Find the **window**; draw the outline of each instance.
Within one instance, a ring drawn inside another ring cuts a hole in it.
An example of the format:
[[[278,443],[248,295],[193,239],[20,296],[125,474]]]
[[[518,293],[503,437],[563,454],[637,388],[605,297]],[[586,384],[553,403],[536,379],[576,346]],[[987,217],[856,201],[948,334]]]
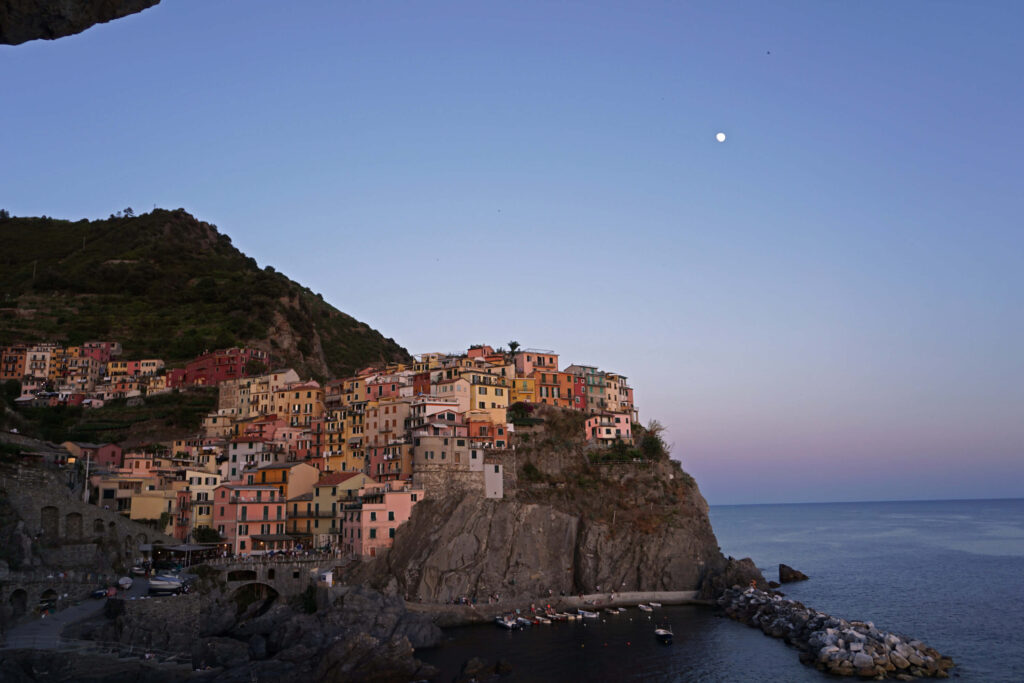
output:
[[[370,514],[370,520],[372,521],[376,521],[376,513],[375,511],[371,511]]]
[[[393,521],[395,520],[395,516],[394,511],[389,511],[388,514],[388,519],[389,521]]]
[[[392,538],[392,540],[395,536],[395,528],[389,528],[389,538]]]
[[[370,528],[369,531],[369,538],[373,539],[376,538],[376,528]]]
[[[499,470],[500,466],[498,465],[494,465],[494,473],[499,473]]]

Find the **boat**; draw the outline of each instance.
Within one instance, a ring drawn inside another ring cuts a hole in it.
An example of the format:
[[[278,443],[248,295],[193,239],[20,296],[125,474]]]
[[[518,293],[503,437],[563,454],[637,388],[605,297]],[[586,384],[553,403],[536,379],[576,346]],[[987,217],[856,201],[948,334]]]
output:
[[[604,610],[607,614],[616,615],[620,612],[617,608],[605,608],[605,610]]]
[[[157,575],[149,579],[149,592],[180,592],[182,589],[182,581],[178,577],[167,575]]]
[[[650,606],[646,604],[639,604],[638,607],[641,610],[645,612],[652,612],[653,610],[654,609]]]
[[[518,617],[517,622],[521,627],[528,627],[533,625],[533,622],[531,620],[524,617]]]
[[[580,617],[587,618],[596,618],[599,616],[597,612],[587,611],[589,610],[578,609],[577,611]]]
[[[655,629],[655,636],[662,644],[672,644],[674,635],[672,628],[669,624]]]
[[[551,625],[551,620],[545,616],[537,615],[534,619],[533,623],[536,624],[547,625]]]
[[[131,588],[133,584],[132,577],[126,576],[119,579],[117,583],[120,588],[124,590],[127,590]]]
[[[650,602],[648,603],[651,607],[656,608],[658,608],[662,607],[662,603],[658,602]]]
[[[625,607],[618,607],[617,609],[618,613],[624,613],[627,611]]]
[[[135,576],[144,576],[146,572],[145,566],[139,565],[135,565],[131,567],[130,573]]]
[[[515,617],[511,615],[500,615],[495,617],[495,623],[499,626],[506,629],[511,630],[519,628],[519,625]]]

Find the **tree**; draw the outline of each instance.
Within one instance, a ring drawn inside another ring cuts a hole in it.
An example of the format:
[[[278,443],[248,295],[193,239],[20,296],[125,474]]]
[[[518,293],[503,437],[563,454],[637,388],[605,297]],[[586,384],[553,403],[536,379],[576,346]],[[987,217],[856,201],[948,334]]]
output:
[[[192,532],[192,537],[195,542],[200,543],[218,543],[223,540],[219,533],[215,530],[206,526],[198,526]]]
[[[0,220],[5,220],[10,218],[10,216],[9,212],[5,209],[0,209]]]
[[[657,420],[651,420],[648,424],[646,429],[638,430],[643,432],[639,442],[639,448],[644,457],[649,460],[663,460],[668,458],[669,454],[669,450],[664,440],[663,436],[665,429],[663,425]]]
[[[123,211],[124,216],[130,218],[135,216],[133,209],[130,207],[126,207]]]
[[[264,374],[269,370],[266,364],[256,359],[250,359],[245,363],[244,370],[246,376],[255,376]]]
[[[520,347],[519,342],[515,341],[510,341],[508,344],[510,353],[514,355]]]

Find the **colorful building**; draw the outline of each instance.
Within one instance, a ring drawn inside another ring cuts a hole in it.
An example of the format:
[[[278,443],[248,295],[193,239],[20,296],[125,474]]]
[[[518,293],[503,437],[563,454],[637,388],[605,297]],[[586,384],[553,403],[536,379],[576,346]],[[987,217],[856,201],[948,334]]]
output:
[[[413,487],[409,482],[399,481],[382,484],[369,484],[360,490],[360,502],[346,505],[342,512],[342,530],[341,545],[342,551],[366,558],[374,557],[391,547],[398,527],[410,517],[413,507],[424,498],[424,490]]]

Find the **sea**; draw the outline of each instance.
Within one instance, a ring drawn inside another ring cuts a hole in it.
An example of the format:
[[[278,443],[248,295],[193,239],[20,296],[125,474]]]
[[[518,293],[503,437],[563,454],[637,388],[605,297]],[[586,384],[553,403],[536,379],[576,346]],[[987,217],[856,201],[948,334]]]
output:
[[[810,580],[781,587],[786,596],[823,612],[849,619],[873,621],[879,628],[913,636],[956,660],[950,676],[963,681],[1024,682],[1024,499],[711,506],[710,517],[723,554],[752,558],[768,579],[777,579],[780,562],[808,574]],[[652,617],[632,608],[625,614],[509,632],[490,624],[448,629],[441,647],[417,651],[417,657],[442,669],[442,682],[454,679],[468,658],[506,659],[512,670],[502,681],[823,681],[835,679],[800,663],[795,649],[752,628],[730,620],[708,607],[679,606],[658,608]],[[654,623],[671,622],[676,636],[673,645],[661,645],[653,636]]]

